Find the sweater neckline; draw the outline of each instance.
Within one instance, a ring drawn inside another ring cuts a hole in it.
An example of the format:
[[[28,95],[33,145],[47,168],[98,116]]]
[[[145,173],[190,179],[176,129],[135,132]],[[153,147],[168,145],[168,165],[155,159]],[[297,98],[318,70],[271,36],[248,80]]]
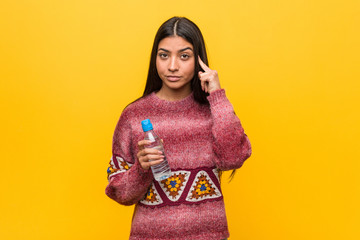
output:
[[[193,92],[192,92],[187,96],[182,99],[173,101],[171,101],[159,98],[154,91],[150,95],[150,99],[152,102],[154,107],[159,108],[161,108],[165,110],[179,110],[181,111],[186,109],[192,106],[195,102],[193,95]]]

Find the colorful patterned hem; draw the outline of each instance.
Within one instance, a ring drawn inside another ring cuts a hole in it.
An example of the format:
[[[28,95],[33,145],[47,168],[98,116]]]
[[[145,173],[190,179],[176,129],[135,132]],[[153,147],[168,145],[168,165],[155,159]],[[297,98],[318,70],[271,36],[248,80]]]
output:
[[[149,188],[149,189],[143,200],[139,201],[139,205],[150,207],[160,207],[172,205],[189,204],[194,204],[207,201],[217,201],[223,199],[219,179],[219,173],[217,167],[209,168],[201,167],[203,168],[191,169],[184,169],[172,170],[172,175],[167,179],[160,181],[154,181]]]

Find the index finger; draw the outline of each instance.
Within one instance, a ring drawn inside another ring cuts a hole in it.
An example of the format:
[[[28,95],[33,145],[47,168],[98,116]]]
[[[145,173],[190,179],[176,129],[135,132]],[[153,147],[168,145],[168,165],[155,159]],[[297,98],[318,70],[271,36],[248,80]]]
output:
[[[199,55],[198,57],[199,63],[203,70],[206,71],[211,70],[201,59]]]
[[[148,140],[142,140],[138,142],[138,146],[139,148],[144,147],[152,142]]]

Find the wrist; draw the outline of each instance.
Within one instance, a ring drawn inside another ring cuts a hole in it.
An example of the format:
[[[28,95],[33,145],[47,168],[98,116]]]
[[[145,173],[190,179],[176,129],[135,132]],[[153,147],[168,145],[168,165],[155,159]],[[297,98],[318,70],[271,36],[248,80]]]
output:
[[[214,91],[210,92],[209,96],[207,98],[210,104],[213,105],[224,101],[225,98],[226,100],[225,90],[221,88],[220,89],[212,90]]]

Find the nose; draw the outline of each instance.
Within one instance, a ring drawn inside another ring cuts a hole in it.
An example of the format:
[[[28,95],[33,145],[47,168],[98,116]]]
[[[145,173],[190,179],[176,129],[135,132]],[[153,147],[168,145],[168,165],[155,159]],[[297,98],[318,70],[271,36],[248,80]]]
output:
[[[168,70],[172,72],[177,71],[179,68],[178,62],[176,57],[172,57],[171,59],[170,57],[169,67],[168,65]]]

